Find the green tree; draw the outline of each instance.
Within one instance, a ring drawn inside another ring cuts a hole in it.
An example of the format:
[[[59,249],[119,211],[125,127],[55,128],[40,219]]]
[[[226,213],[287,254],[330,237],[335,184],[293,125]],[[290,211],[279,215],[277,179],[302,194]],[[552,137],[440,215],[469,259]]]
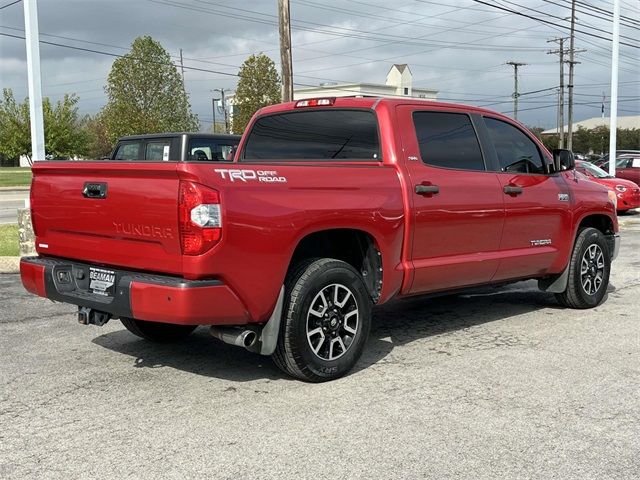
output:
[[[135,39],[128,54],[114,61],[105,90],[108,96],[108,102],[103,112],[107,135],[110,142],[115,142],[118,137],[125,135],[163,132],[170,131],[197,131],[199,127],[198,119],[191,111],[191,107],[180,76],[167,51],[157,42],[147,35]]]
[[[87,134],[82,124],[82,120],[78,113],[77,105],[79,98],[74,94],[65,94],[64,98],[53,105],[48,97],[43,99],[43,112],[46,155],[56,158],[65,158],[86,153],[88,138]],[[24,155],[31,156],[30,122],[29,103],[28,99],[21,103],[16,102],[13,93],[10,89],[3,89],[3,97],[0,101],[0,152],[7,158],[14,158]]]
[[[84,125],[87,133],[88,139],[87,153],[88,157],[98,159],[109,155],[113,149],[114,145],[109,139],[107,132],[107,128],[102,114],[99,113],[93,116],[87,116],[84,121]]]
[[[84,155],[87,153],[88,135],[83,125],[82,120],[78,113],[78,109],[77,105],[79,100],[78,96],[74,94],[65,94],[63,99],[53,104],[46,97],[43,102],[44,127],[45,131],[45,153],[56,158],[66,158],[78,155]]]
[[[0,105],[0,153],[8,159],[14,159],[22,155],[31,155],[31,150],[30,128],[29,117],[29,104],[26,100],[22,103],[16,102],[12,90],[4,88]]]
[[[242,133],[255,112],[261,108],[281,101],[281,82],[273,61],[267,55],[262,54],[258,55],[251,55],[242,65],[239,71],[239,79],[235,95],[232,124],[233,133]]]

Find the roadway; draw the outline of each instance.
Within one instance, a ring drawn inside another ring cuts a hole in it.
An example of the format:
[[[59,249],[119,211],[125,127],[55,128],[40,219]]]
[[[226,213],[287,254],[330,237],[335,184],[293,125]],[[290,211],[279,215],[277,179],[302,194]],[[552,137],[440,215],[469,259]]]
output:
[[[0,189],[0,224],[17,224],[17,210],[25,207],[25,200],[29,198],[29,190],[11,189]]]
[[[0,274],[0,479],[66,478],[355,479],[493,479],[497,478],[636,479],[640,471],[640,262],[640,214],[625,215],[620,256],[614,264],[607,298],[600,307],[582,311],[560,308],[552,295],[537,291],[535,282],[521,282],[506,288],[486,288],[476,293],[433,299],[417,298],[375,308],[371,336],[362,359],[353,373],[337,381],[315,385],[292,380],[275,368],[270,359],[221,343],[200,328],[183,343],[168,345],[149,344],[125,331],[121,323],[113,320],[103,327],[77,325],[75,308],[26,294],[16,274]]]

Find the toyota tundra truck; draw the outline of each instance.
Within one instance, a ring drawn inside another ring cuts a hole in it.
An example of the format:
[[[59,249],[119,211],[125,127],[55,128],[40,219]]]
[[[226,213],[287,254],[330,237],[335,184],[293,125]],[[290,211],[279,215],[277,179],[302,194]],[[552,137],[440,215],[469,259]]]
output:
[[[581,309],[599,306],[607,292],[611,263],[620,248],[614,196],[607,189],[575,173],[573,155],[566,150],[548,151],[526,128],[503,115],[481,108],[407,98],[318,98],[270,106],[255,113],[232,160],[120,161],[44,161],[35,163],[30,202],[38,256],[21,259],[21,278],[26,289],[36,295],[77,306],[79,323],[99,325],[116,318],[133,334],[153,342],[178,341],[205,324],[218,339],[273,358],[282,371],[305,381],[327,381],[344,375],[359,361],[368,337],[373,307],[397,298],[457,291],[482,285],[500,285],[526,279],[537,279],[539,288],[554,295],[563,306]]]

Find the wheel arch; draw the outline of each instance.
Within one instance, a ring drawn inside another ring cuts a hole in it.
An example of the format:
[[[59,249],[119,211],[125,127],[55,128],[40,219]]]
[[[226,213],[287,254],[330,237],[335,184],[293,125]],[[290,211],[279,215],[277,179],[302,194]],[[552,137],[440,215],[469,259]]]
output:
[[[378,243],[372,234],[364,230],[356,228],[332,228],[315,231],[307,234],[299,240],[293,252],[287,271],[287,275],[302,261],[314,258],[332,258],[346,262],[358,271],[361,275],[373,302],[377,302],[381,294],[383,282],[383,272],[382,253]]]

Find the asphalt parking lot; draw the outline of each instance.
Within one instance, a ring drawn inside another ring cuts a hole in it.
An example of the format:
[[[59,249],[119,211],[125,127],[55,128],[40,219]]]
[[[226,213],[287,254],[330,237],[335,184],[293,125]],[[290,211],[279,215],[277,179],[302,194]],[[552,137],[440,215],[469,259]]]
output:
[[[21,288],[18,275],[0,274],[0,478],[126,478],[315,479],[518,478],[631,479],[640,476],[640,215],[624,217],[622,252],[614,265],[608,297],[602,306],[585,312],[558,308],[553,296],[539,292],[533,282],[521,282],[504,289],[486,289],[476,294],[399,302],[375,310],[373,334],[357,370],[347,377],[327,384],[306,384],[284,377],[269,359],[217,342],[202,328],[183,344],[158,346],[139,341],[114,320],[102,328],[77,325],[73,307],[31,297]]]

